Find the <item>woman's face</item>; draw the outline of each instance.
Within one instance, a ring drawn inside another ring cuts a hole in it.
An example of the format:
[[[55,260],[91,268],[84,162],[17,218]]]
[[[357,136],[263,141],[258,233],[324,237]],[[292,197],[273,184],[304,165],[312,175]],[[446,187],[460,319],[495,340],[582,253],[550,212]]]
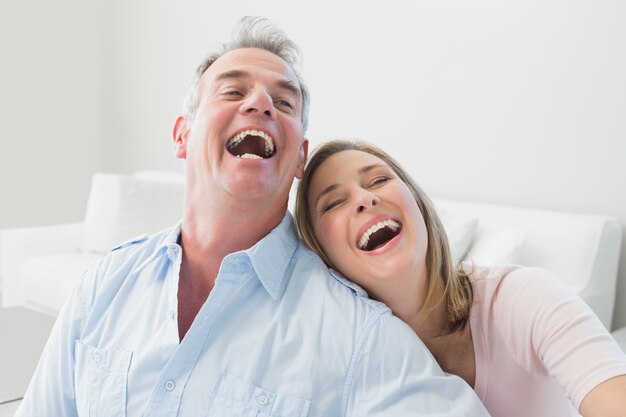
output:
[[[426,275],[425,259],[428,243],[426,227],[421,213],[413,195],[407,186],[384,161],[369,153],[348,149],[332,155],[321,164],[313,176],[307,198],[314,232],[331,262],[344,275],[366,289],[374,298],[385,299],[385,293],[406,288],[407,279],[416,285],[416,276],[423,285]]]

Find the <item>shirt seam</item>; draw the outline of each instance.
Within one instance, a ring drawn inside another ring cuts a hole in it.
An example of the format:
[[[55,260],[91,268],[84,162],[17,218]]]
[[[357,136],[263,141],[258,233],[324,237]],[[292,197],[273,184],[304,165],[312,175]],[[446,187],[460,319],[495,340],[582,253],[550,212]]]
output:
[[[349,365],[344,386],[344,391],[342,396],[341,409],[342,411],[340,415],[346,417],[348,410],[348,402],[350,398],[352,388],[354,379],[354,373],[356,369],[356,365],[359,359],[366,340],[371,334],[371,330],[375,324],[386,311],[382,310],[378,310],[372,317],[363,327],[363,329],[357,340]]]

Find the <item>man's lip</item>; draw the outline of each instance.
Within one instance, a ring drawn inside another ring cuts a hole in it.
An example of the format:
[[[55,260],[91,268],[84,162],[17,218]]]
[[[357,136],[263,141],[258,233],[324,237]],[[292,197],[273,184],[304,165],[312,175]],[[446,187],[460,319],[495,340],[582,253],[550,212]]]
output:
[[[360,249],[358,243],[360,239],[367,230],[373,225],[379,222],[390,219],[395,221],[399,223],[402,228],[402,223],[398,217],[391,215],[378,215],[369,220],[362,225],[359,229],[356,236],[355,244],[358,249]]]

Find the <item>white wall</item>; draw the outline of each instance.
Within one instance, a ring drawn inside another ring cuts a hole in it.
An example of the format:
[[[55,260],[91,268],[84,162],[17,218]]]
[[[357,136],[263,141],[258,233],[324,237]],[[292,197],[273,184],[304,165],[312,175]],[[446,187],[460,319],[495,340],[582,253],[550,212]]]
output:
[[[236,19],[245,14],[266,15],[281,24],[303,49],[305,74],[313,95],[309,136],[313,144],[338,136],[361,137],[380,144],[401,160],[430,193],[445,197],[614,216],[626,225],[626,76],[626,4],[619,1],[485,1],[411,2],[396,0],[381,2],[332,2],[331,9],[318,5],[298,5],[299,14],[291,2],[240,2],[229,6],[222,2],[178,1],[175,6],[162,1],[151,7],[131,6],[119,0],[112,15],[117,37],[107,37],[116,55],[113,64],[115,79],[109,91],[114,97],[107,124],[118,130],[108,143],[109,155],[129,151],[125,157],[107,159],[110,169],[124,171],[157,167],[180,168],[180,164],[170,156],[170,131],[184,92],[185,84],[205,52],[225,38]],[[624,244],[617,311],[622,318],[616,325],[626,326],[626,248]]]
[[[0,145],[0,228],[78,221],[84,215],[86,195],[91,173],[102,168],[101,145],[102,106],[101,93],[102,88],[100,17],[99,3],[94,0],[61,0],[53,2],[37,0],[26,2],[13,2],[0,13],[0,60],[1,64],[0,89]]]
[[[38,132],[26,136],[18,127],[11,127],[13,135],[3,136],[1,187],[15,200],[23,188],[33,191],[23,211],[13,202],[1,209],[0,222],[7,224],[7,216],[24,213],[35,222],[43,222],[45,214],[29,205],[61,192],[55,216],[59,218],[84,209],[83,199],[71,199],[73,193],[55,188],[59,177],[80,188],[94,167],[121,172],[156,168],[179,169],[182,165],[171,156],[170,133],[189,78],[205,53],[226,37],[234,22],[244,14],[264,15],[281,24],[304,51],[305,75],[313,95],[309,136],[313,144],[338,136],[360,137],[380,144],[407,166],[427,191],[436,196],[614,216],[626,225],[626,66],[626,3],[618,0],[443,1],[334,1],[299,4],[285,0],[262,2],[244,0],[235,2],[187,0],[110,0],[98,6],[79,6],[86,20],[78,23],[64,16],[58,5],[41,7],[65,24],[32,21],[31,15],[20,16],[29,22],[21,32],[29,34],[12,56],[34,51],[44,41],[46,57],[56,53],[47,42],[72,31],[82,33],[87,40],[67,37],[61,48],[65,60],[46,59],[46,71],[57,71],[54,85],[37,84],[35,89],[22,85],[33,70],[13,62],[10,77],[1,77],[13,90],[11,115]],[[23,112],[16,91],[23,89],[36,98],[43,87],[48,116],[43,124],[32,120],[37,111]],[[626,243],[622,253],[616,326],[626,326]],[[71,108],[86,117],[79,134],[58,119]],[[86,60],[70,54],[73,49],[98,38],[101,29],[101,59],[96,51],[88,51]],[[60,106],[50,95],[61,90],[58,81],[76,78],[83,82],[65,90]],[[3,150],[23,148],[22,141],[44,151],[6,157]],[[102,112],[69,106],[76,101],[102,106]],[[94,77],[85,79],[75,66],[92,66]],[[24,62],[31,65],[41,61],[31,54]],[[100,69],[101,83],[90,83]],[[27,6],[14,6],[25,14]]]

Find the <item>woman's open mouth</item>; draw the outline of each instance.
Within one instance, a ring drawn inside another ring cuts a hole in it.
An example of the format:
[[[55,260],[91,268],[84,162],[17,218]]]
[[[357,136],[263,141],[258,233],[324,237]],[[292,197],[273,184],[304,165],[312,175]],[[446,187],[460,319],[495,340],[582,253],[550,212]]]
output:
[[[370,226],[358,239],[357,246],[360,250],[367,251],[372,251],[385,245],[399,234],[402,228],[402,224],[398,221],[393,219],[385,219]]]

